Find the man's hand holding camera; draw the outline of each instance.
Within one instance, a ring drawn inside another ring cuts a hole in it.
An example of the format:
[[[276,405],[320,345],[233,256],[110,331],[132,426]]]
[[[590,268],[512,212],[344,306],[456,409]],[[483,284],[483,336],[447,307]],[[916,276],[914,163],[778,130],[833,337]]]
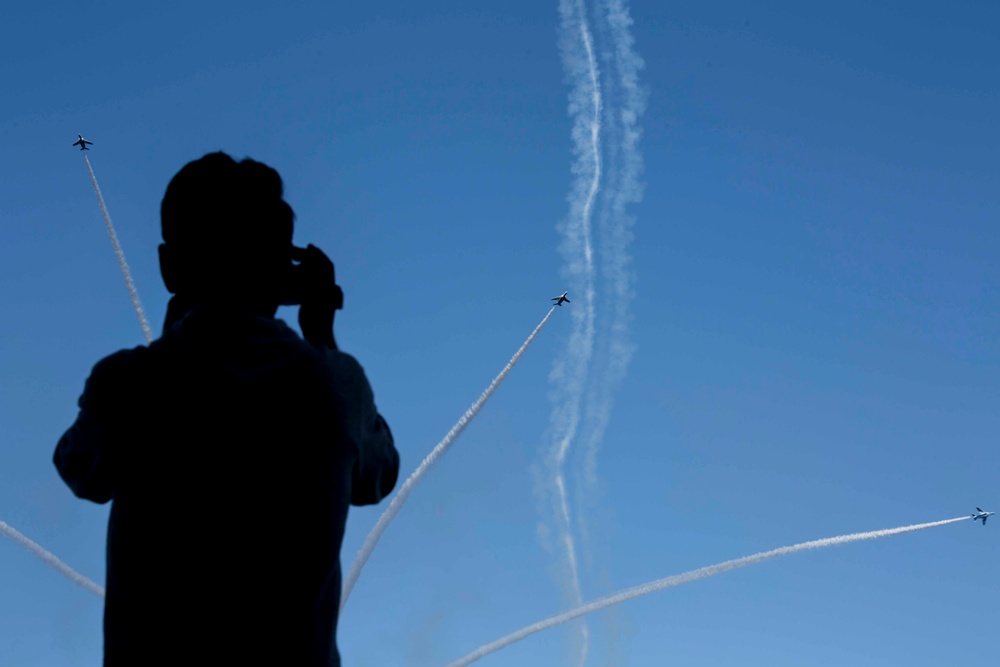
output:
[[[300,304],[298,320],[304,339],[314,345],[337,349],[333,333],[335,311],[341,309],[343,304],[343,292],[336,283],[334,265],[322,250],[310,244],[305,248],[292,247],[292,260],[299,263],[291,268],[290,292],[285,303]]]

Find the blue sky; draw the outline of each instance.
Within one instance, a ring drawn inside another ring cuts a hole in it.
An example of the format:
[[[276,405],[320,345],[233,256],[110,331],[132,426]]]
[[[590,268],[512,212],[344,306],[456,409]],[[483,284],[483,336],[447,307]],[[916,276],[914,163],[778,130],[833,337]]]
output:
[[[589,548],[577,527],[583,599],[742,555],[815,538],[942,519],[997,506],[1000,264],[996,66],[999,10],[987,2],[903,5],[633,1],[629,6],[647,106],[640,120],[643,198],[627,210],[635,218],[627,338],[635,348],[597,456],[597,485],[584,494],[581,449],[573,448],[567,466],[574,517],[586,518]],[[337,341],[364,364],[409,472],[478,396],[548,310],[548,298],[567,289],[557,225],[568,218],[573,143],[556,3],[384,2],[368,7],[313,3],[173,3],[159,7],[112,2],[89,8],[61,3],[22,4],[7,10],[1,54],[0,283],[4,313],[0,341],[0,517],[100,582],[107,508],[75,500],[56,475],[50,456],[93,364],[108,353],[143,342],[74,137],[93,139],[92,162],[154,330],[160,328],[167,296],[157,272],[158,206],[168,180],[185,162],[219,148],[278,168],[297,217],[296,242],[320,245],[334,259],[347,302],[337,321]],[[1000,557],[996,530],[971,523],[792,556],[656,594],[590,617],[590,665],[992,664],[996,652],[983,628],[997,624],[998,583],[978,575]],[[552,438],[554,364],[567,355],[581,301],[558,310],[493,399],[416,491],[371,557],[338,631],[346,665],[440,666],[503,634],[566,608],[559,554],[544,549],[537,526],[552,524],[535,486]],[[101,602],[5,539],[0,547],[0,663],[19,667],[99,664]],[[571,665],[578,634],[565,626],[530,638],[479,664]],[[382,508],[352,511],[343,552],[345,569]],[[598,5],[587,5],[603,77],[612,72]],[[605,283],[599,283],[598,312],[612,310]],[[597,328],[595,370],[610,332]],[[612,113],[623,100],[602,78]],[[280,539],[280,527],[265,527],[260,539]]]

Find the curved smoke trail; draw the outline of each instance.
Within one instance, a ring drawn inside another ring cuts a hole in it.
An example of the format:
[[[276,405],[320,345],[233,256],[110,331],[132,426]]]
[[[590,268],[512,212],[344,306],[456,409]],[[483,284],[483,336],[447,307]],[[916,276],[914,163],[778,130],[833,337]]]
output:
[[[112,223],[94,172],[86,154],[84,154],[84,158],[106,227],[132,303],[147,343],[152,342],[153,338],[152,331],[146,317],[122,249],[118,240],[117,235]]]
[[[343,582],[340,608],[343,609],[362,570],[385,530],[398,513],[415,486],[428,470],[445,452],[492,395],[533,341],[556,310],[553,306],[479,398],[463,415],[406,480],[395,495],[366,538]]]
[[[54,568],[67,577],[76,584],[103,598],[105,594],[105,589],[90,579],[80,574],[67,565],[54,555],[4,522],[0,520],[0,533],[5,534],[34,555]]]
[[[567,457],[580,423],[582,398],[586,387],[595,334],[594,252],[591,226],[594,207],[602,177],[601,146],[602,95],[592,36],[587,21],[583,0],[560,0],[562,58],[567,79],[571,86],[568,111],[573,121],[571,133],[574,158],[572,169],[575,178],[567,198],[570,208],[567,220],[558,226],[564,238],[559,250],[564,258],[563,276],[569,281],[571,290],[583,294],[580,305],[572,310],[574,328],[563,354],[553,367],[550,378],[554,385],[550,426],[553,440],[546,459],[546,479],[538,481],[540,495],[549,497],[558,550],[565,564],[565,582],[570,603],[575,606],[583,601],[564,470]],[[580,628],[577,664],[584,665],[589,649],[589,630],[584,623]]]
[[[952,519],[888,529],[857,533],[810,541],[771,550],[690,571],[631,588],[616,594],[608,596],[528,626],[483,646],[462,658],[451,663],[446,667],[463,667],[533,634],[590,613],[618,604],[627,600],[686,583],[692,582],[777,557],[803,551],[863,540],[877,539],[968,520],[968,515]]]

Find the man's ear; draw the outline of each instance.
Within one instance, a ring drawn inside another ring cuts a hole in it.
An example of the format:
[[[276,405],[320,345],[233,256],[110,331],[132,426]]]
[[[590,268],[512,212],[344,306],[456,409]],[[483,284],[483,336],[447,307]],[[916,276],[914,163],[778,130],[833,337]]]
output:
[[[158,246],[159,262],[161,275],[167,290],[172,294],[176,294],[179,290],[180,286],[180,279],[179,272],[181,268],[179,265],[179,259],[173,249],[164,243]]]

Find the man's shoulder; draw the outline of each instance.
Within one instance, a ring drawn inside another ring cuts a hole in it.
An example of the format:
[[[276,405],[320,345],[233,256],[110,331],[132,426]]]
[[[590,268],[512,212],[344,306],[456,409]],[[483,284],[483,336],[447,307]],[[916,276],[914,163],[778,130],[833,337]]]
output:
[[[356,358],[349,354],[341,351],[327,348],[323,348],[317,351],[322,356],[325,363],[333,369],[352,374],[363,374],[363,368]]]
[[[89,402],[100,396],[129,394],[136,391],[136,381],[146,375],[145,369],[150,351],[148,347],[142,346],[134,348],[120,350],[106,356],[95,364],[85,384],[84,394],[80,399],[85,402]]]
[[[342,351],[325,348],[313,348],[315,354],[319,356],[324,371],[333,381],[352,385],[366,380],[365,372],[362,366],[355,357]]]
[[[104,357],[95,364],[91,372],[91,377],[113,377],[118,375],[132,373],[149,358],[150,348],[146,346],[138,346],[140,347],[121,349]]]

